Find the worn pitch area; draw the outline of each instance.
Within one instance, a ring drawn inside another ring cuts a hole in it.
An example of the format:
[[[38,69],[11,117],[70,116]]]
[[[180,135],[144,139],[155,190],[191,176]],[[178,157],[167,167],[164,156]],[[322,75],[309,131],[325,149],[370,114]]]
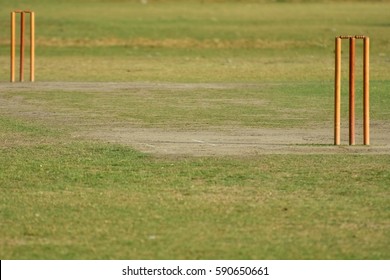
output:
[[[24,93],[32,91],[48,92],[52,91],[79,92],[110,92],[143,89],[191,90],[196,89],[235,89],[258,86],[254,84],[196,83],[192,84],[176,83],[77,83],[64,82],[39,82],[35,83],[0,83],[0,107],[2,114],[54,126],[69,127],[69,140],[93,140],[130,146],[140,151],[156,155],[203,156],[247,156],[259,154],[322,154],[345,153],[378,154],[390,154],[390,125],[384,122],[383,123],[372,121],[371,130],[371,146],[356,145],[352,147],[345,144],[341,146],[333,146],[333,127],[283,128],[252,128],[229,126],[212,126],[202,127],[170,128],[130,123],[123,121],[98,121],[70,112],[66,114],[49,111],[39,104],[28,103],[16,95],[12,98],[4,98],[3,93]],[[14,144],[9,142],[0,144],[4,146],[10,146]],[[343,131],[347,131],[347,127],[343,127]],[[333,117],[329,115],[330,123]]]

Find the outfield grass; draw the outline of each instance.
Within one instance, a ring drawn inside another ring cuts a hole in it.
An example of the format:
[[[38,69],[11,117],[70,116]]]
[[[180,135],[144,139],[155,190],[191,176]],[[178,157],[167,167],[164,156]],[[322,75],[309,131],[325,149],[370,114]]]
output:
[[[390,120],[388,110],[390,103],[389,91],[390,41],[388,17],[389,2],[322,2],[296,3],[233,1],[202,1],[152,1],[146,6],[136,1],[4,1],[3,10],[25,7],[37,11],[37,82],[63,81],[64,88],[42,90],[39,86],[25,84],[0,92],[0,259],[389,259],[390,196],[390,154],[369,154],[349,149],[333,154],[258,154],[251,156],[168,156],[143,153],[125,145],[112,144],[79,136],[85,129],[122,126],[185,131],[258,128],[278,129],[327,127],[332,131],[334,37],[341,34],[365,34],[371,37],[371,110],[373,121],[373,135]],[[241,85],[230,88],[173,90],[168,88],[103,90],[90,91],[66,89],[66,82],[107,82],[176,83],[210,83]],[[8,82],[8,33],[3,30],[0,36],[0,83]],[[2,12],[0,20],[7,27],[9,14]],[[347,51],[343,52],[343,64],[347,66]],[[344,94],[343,105],[346,110],[347,98]]]
[[[390,178],[387,167],[390,163],[389,156],[330,155],[324,156],[291,156],[279,155],[244,158],[160,159],[143,155],[125,147],[79,143],[68,145],[23,147],[3,150],[1,182],[8,182],[2,190],[1,204],[2,220],[2,258],[127,259],[337,259],[388,259],[388,189]]]
[[[373,79],[387,79],[386,73],[389,60],[389,47],[387,11],[388,2],[372,3],[313,3],[299,4],[266,2],[261,4],[231,1],[223,3],[188,1],[184,4],[176,1],[156,1],[144,6],[137,1],[58,1],[54,4],[50,1],[39,1],[35,0],[16,5],[14,1],[5,1],[2,8],[10,10],[20,6],[33,8],[36,12],[37,46],[37,81],[162,81],[197,82],[232,81],[236,82],[259,81],[332,81],[334,37],[341,34],[365,34],[371,37],[372,56],[370,61],[375,67],[371,74]],[[5,28],[0,36],[1,56],[0,81],[8,81],[8,39],[9,14],[4,12],[0,16]]]

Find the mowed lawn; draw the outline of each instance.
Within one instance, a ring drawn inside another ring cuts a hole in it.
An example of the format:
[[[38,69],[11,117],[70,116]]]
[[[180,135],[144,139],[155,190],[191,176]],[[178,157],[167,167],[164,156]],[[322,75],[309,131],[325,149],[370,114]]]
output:
[[[355,150],[344,145],[333,153],[292,154],[284,153],[225,156],[165,155],[141,152],[128,145],[114,144],[86,137],[83,130],[122,126],[183,131],[238,129],[308,129],[327,128],[332,135],[334,40],[336,35],[361,34],[371,37],[371,89],[372,149],[378,148],[374,140],[389,135],[390,81],[390,25],[388,20],[389,2],[353,2],[279,1],[149,1],[146,5],[136,1],[51,1],[47,0],[3,1],[0,18],[3,28],[0,34],[0,83],[7,84],[9,77],[9,10],[30,9],[36,11],[36,83],[0,87],[0,259],[390,259],[390,153],[370,153],[370,148],[358,145]],[[105,83],[133,82],[142,85],[165,85],[165,89],[131,88],[105,91]],[[343,121],[347,120],[347,46],[345,42],[343,54]],[[66,90],[66,83],[101,83],[102,91]],[[169,85],[182,85],[187,83],[220,85],[218,89],[169,89]],[[361,59],[357,59],[357,97],[361,94]],[[63,88],[44,89],[44,83],[61,82]],[[357,100],[357,114],[361,114],[361,100]],[[360,42],[356,54],[361,57]]]

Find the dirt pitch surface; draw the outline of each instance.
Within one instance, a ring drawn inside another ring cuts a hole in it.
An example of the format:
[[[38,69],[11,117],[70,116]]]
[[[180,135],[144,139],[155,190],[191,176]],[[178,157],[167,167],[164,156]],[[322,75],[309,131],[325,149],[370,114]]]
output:
[[[24,102],[23,98],[5,98],[3,93],[40,92],[60,91],[71,92],[110,92],[142,89],[147,90],[165,89],[172,90],[221,89],[245,88],[259,86],[254,84],[198,83],[194,84],[168,83],[101,83],[37,82],[35,83],[0,83],[0,109],[3,114],[34,119],[38,122],[69,125],[78,128],[71,133],[72,139],[87,139],[119,144],[127,145],[143,152],[158,155],[196,156],[245,156],[267,154],[331,154],[342,153],[373,154],[390,154],[390,124],[373,120],[371,126],[371,146],[364,146],[360,145],[352,146],[347,146],[347,138],[345,134],[342,146],[333,146],[333,137],[332,116],[327,127],[294,128],[289,129],[271,128],[220,127],[190,128],[180,129],[176,128],[168,129],[159,127],[145,128],[140,125],[128,124],[121,122],[94,123],[86,120],[81,116],[64,115],[46,111],[38,104]],[[356,135],[358,144],[362,135]],[[347,133],[347,127],[342,127],[343,131]]]

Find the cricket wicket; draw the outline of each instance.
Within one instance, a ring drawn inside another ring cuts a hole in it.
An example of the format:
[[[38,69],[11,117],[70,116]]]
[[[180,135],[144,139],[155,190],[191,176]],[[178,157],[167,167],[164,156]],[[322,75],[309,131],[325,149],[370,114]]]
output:
[[[10,66],[11,75],[10,80],[11,82],[15,82],[15,63],[16,33],[16,14],[20,14],[20,46],[19,69],[19,78],[20,82],[24,82],[24,71],[25,49],[25,23],[26,15],[30,15],[30,81],[33,82],[35,78],[35,16],[33,11],[25,10],[27,11],[17,10],[12,12],[11,13],[11,50],[10,57],[11,55]]]
[[[355,145],[355,45],[356,39],[363,39],[363,135],[364,133],[363,142],[364,145],[370,145],[369,104],[369,37],[363,36],[339,36],[335,38],[335,97],[334,120],[334,145],[340,145],[340,126],[341,104],[341,39],[349,39],[349,145]]]

